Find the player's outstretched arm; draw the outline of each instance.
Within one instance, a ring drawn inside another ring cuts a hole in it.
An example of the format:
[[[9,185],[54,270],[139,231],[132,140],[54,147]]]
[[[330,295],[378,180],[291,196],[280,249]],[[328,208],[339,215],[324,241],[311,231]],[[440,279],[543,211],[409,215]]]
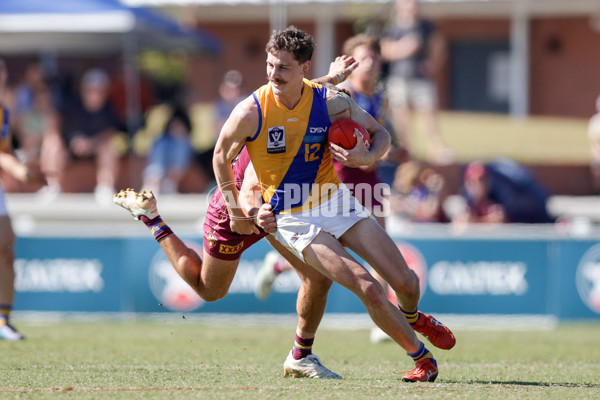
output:
[[[161,247],[177,272],[192,288],[197,289],[199,282],[202,261],[198,254],[193,250],[187,247],[183,242],[169,227],[162,219],[157,210],[157,201],[152,192],[143,191],[139,194],[130,188],[119,192],[113,196],[113,202],[126,210],[137,220],[142,220],[150,230],[154,237]]]
[[[358,67],[359,63],[353,57],[345,55],[337,57],[330,65],[328,75],[314,79],[313,82],[324,84],[328,84],[337,85],[341,83],[346,80],[351,73]]]

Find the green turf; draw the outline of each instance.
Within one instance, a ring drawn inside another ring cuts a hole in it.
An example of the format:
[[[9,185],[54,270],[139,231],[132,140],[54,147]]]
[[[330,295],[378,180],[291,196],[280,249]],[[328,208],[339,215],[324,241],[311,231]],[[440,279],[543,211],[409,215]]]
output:
[[[531,117],[524,119],[515,119],[505,115],[476,113],[445,112],[440,114],[440,129],[445,140],[454,153],[458,162],[465,162],[477,159],[488,159],[498,157],[508,157],[524,163],[543,164],[590,164],[590,146],[587,134],[588,120],[584,119],[549,117]],[[421,158],[426,158],[427,154],[426,143],[421,121],[418,117],[413,119],[414,152]]]
[[[562,325],[555,331],[519,332],[486,332],[456,331],[458,345],[451,351],[434,351],[440,366],[440,375],[435,383],[416,384],[404,383],[394,373],[411,369],[411,362],[394,343],[375,345],[369,343],[367,330],[349,331],[321,330],[313,348],[326,365],[345,377],[342,381],[282,378],[282,363],[293,343],[294,327],[209,326],[183,320],[179,323],[135,322],[73,322],[44,325],[18,325],[29,336],[26,341],[15,343],[0,342],[0,398],[52,398],[117,399],[133,398],[272,399],[290,398],[341,399],[401,398],[406,399],[551,399],[600,398],[600,323]]]

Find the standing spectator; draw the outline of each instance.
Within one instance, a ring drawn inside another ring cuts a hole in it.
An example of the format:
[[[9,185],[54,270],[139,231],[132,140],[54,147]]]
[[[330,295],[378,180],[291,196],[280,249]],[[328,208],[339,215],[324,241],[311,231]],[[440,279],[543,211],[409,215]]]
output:
[[[118,155],[113,143],[113,139],[118,132],[119,121],[108,101],[108,94],[110,79],[102,69],[94,68],[86,72],[81,79],[80,90],[80,98],[65,111],[64,135],[69,151],[74,158],[86,158],[95,157],[97,166],[95,195],[97,202],[110,204],[114,188],[118,164]]]
[[[436,87],[432,79],[439,70],[445,53],[444,39],[431,22],[420,18],[417,0],[396,0],[393,19],[384,31],[381,43],[382,56],[389,64],[387,83],[387,95],[391,108],[392,122],[401,146],[411,154],[413,150],[409,132],[411,110],[417,111],[422,115],[427,136],[427,143],[431,161],[438,163],[449,163],[453,157],[443,140],[440,132],[437,113],[438,104]]]
[[[176,107],[165,127],[164,132],[153,144],[148,157],[147,166],[144,171],[144,187],[158,193],[174,193],[178,192],[180,182],[187,171],[190,165],[194,151],[190,141],[191,127],[190,119],[187,113],[181,107]]]
[[[453,218],[453,222],[461,223],[472,222],[501,223],[550,223],[554,221],[547,211],[548,194],[535,178],[529,170],[511,160],[504,159],[486,164],[474,162],[467,165],[464,170],[464,182],[460,192],[466,202],[466,209]]]
[[[593,188],[596,193],[600,193],[600,96],[597,97],[596,104],[596,114],[591,117],[588,127],[588,135],[591,147],[591,166],[592,182]]]
[[[14,251],[15,237],[5,203],[3,188],[0,184],[0,339],[8,341],[17,341],[23,339],[23,335],[16,330],[10,323],[10,319],[15,291],[14,282],[15,277],[14,266]],[[5,172],[22,182],[33,183],[43,183],[44,179],[39,170],[30,168],[21,163],[10,151],[9,120],[9,112],[2,102],[7,80],[7,68],[4,60],[0,58],[0,172]]]

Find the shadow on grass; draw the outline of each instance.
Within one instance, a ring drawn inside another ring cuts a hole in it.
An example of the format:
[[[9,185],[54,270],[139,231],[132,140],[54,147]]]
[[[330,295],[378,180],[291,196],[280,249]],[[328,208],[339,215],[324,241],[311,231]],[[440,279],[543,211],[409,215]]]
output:
[[[543,387],[554,387],[577,388],[593,388],[597,389],[600,388],[600,384],[592,383],[569,383],[547,382],[536,382],[518,381],[510,380],[504,381],[494,380],[490,381],[486,380],[476,380],[466,381],[444,379],[444,383],[468,384],[489,385],[512,386],[520,386]]]

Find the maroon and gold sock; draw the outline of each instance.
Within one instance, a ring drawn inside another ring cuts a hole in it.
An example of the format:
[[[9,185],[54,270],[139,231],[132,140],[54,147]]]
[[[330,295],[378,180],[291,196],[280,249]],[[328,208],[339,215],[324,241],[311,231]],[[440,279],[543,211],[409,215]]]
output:
[[[312,346],[315,338],[307,339],[302,338],[296,334],[295,342],[293,347],[292,354],[293,358],[297,360],[304,358],[311,354],[312,354]]]
[[[160,216],[155,217],[154,219],[150,219],[143,215],[139,217],[144,223],[151,231],[154,236],[155,240],[158,242],[169,235],[173,233],[169,226],[164,222]]]

